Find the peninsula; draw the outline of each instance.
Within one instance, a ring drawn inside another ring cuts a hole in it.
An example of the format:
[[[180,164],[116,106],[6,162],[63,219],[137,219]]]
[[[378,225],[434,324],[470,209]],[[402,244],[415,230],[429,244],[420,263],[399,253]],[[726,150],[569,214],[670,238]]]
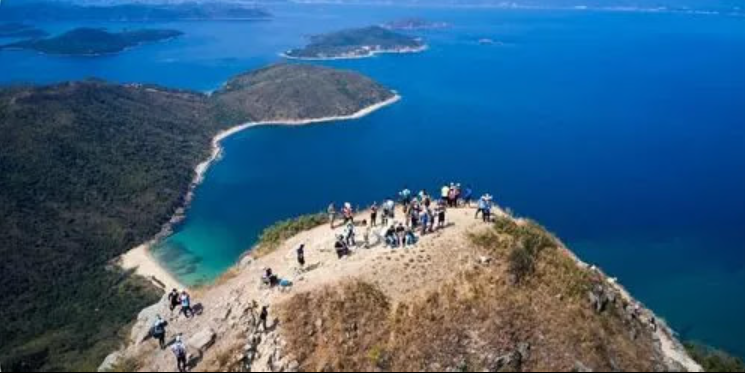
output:
[[[427,47],[421,40],[389,30],[380,26],[371,26],[363,28],[349,29],[320,35],[312,36],[308,45],[303,48],[289,50],[283,54],[284,57],[292,59],[322,60],[327,59],[349,59],[370,57],[382,53],[412,53],[424,51]]]
[[[5,45],[0,49],[27,49],[47,54],[81,56],[96,56],[117,53],[142,44],[172,39],[181,36],[182,32],[175,30],[159,30],[155,29],[129,30],[118,32],[110,32],[103,29],[91,28],[78,28],[57,36],[49,38],[28,40]]]
[[[4,295],[0,299],[0,328],[0,361],[5,371],[94,371],[106,354],[118,348],[123,340],[117,332],[133,320],[141,309],[157,301],[162,290],[116,265],[121,255],[157,236],[182,215],[196,180],[219,150],[219,139],[259,123],[304,123],[341,118],[353,118],[395,101],[396,93],[357,73],[307,65],[276,65],[234,78],[220,92],[211,95],[139,84],[120,85],[97,81],[80,81],[40,87],[26,86],[0,89],[0,217],[0,255],[3,259],[0,283]]]
[[[442,29],[450,27],[450,24],[443,22],[437,22],[431,21],[421,18],[404,18],[388,22],[383,24],[382,27],[391,30],[409,31]]]

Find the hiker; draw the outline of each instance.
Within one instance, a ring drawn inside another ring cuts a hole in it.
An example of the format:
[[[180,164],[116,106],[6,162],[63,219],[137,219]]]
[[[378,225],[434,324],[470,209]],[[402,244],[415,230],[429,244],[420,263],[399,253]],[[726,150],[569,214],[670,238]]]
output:
[[[331,229],[335,228],[334,227],[334,223],[336,218],[336,211],[334,203],[333,202],[328,206],[327,211],[328,215]]]
[[[488,194],[487,194],[481,198],[479,202],[479,209],[482,213],[484,223],[485,222],[490,222],[491,220],[491,212],[492,206],[491,201],[493,197]]]
[[[399,223],[395,231],[396,231],[397,241],[397,246],[402,246],[405,244],[405,240],[406,228],[405,228],[403,223]]]
[[[180,335],[176,337],[176,342],[171,348],[177,360],[177,368],[179,372],[187,372],[187,352],[186,347],[182,340],[182,338]]]
[[[165,340],[166,336],[166,330],[167,322],[163,320],[161,316],[157,315],[156,321],[154,323],[151,330],[152,337],[158,340],[161,350],[165,350],[166,346]]]
[[[407,212],[412,200],[411,191],[406,187],[399,193],[400,199],[400,201],[403,206],[404,210],[404,214],[405,213]]]
[[[180,303],[180,295],[177,289],[174,288],[168,296],[169,305],[171,313],[171,318],[173,315],[173,313],[176,308]]]
[[[385,220],[383,223],[384,226],[388,225],[389,221],[389,219],[395,219],[395,203],[393,199],[394,198],[390,198],[385,202],[384,206],[384,210],[383,217]]]
[[[257,327],[257,332],[258,330],[258,326],[263,326],[263,331],[266,332],[268,331],[267,321],[268,319],[268,306],[263,306],[260,313],[259,320],[259,324]]]
[[[424,206],[422,207],[427,208],[431,205],[431,198],[427,191],[423,189],[420,193],[420,206]]]
[[[463,190],[462,199],[463,203],[465,207],[469,207],[471,205],[471,201],[473,197],[473,190],[470,185],[466,187],[464,191]]]
[[[447,209],[445,200],[444,199],[439,201],[438,205],[435,210],[438,217],[437,221],[437,229],[441,229],[445,228],[446,218],[446,211]]]
[[[354,214],[351,203],[346,202],[344,206],[343,211],[342,209],[344,221],[344,225],[350,224],[354,224]]]
[[[274,271],[270,268],[266,268],[265,273],[262,278],[262,282],[266,285],[272,288],[278,285],[279,283],[279,279],[277,275],[272,272]]]
[[[305,245],[301,244],[299,248],[297,250],[297,257],[298,263],[301,269],[304,268],[306,262],[305,259],[305,251],[304,253]]]
[[[345,238],[347,246],[356,246],[355,236],[355,234],[356,236],[354,224],[350,223],[346,226],[345,231]]]
[[[385,235],[385,240],[388,247],[394,248],[398,246],[397,244],[398,242],[396,231],[396,226],[397,225],[393,224],[386,230]]]
[[[448,194],[448,207],[453,208],[458,207],[458,194],[460,193],[458,190],[458,186],[454,184],[450,187],[450,194]]]
[[[191,307],[191,300],[189,294],[184,290],[182,293],[180,298],[181,302],[181,311],[187,319],[193,316],[193,311]]]
[[[486,204],[485,196],[483,196],[478,200],[477,205],[477,209],[475,215],[475,219],[478,219],[480,213],[483,213],[486,208],[487,202]]]
[[[447,201],[449,200],[450,192],[451,188],[446,183],[441,189],[441,199]]]
[[[426,234],[429,227],[429,221],[430,217],[427,209],[423,209],[420,213],[419,217],[420,221],[421,229],[421,234],[422,236]]]
[[[350,252],[343,235],[339,235],[335,243],[335,249],[339,259],[342,259],[344,256],[349,255]]]
[[[365,220],[364,219],[362,223],[365,228],[365,230],[363,234],[363,238],[364,248],[369,249],[371,245],[370,244],[370,236],[372,232],[372,223],[368,224],[369,223]]]
[[[376,227],[377,225],[378,207],[377,202],[374,202],[370,208],[371,214],[371,221],[370,219],[371,225],[372,227]]]
[[[418,203],[419,202],[413,202],[410,209],[409,214],[409,218],[407,222],[407,226],[411,226],[415,230],[418,226],[420,218],[419,214],[421,209]]]
[[[404,237],[404,245],[407,246],[412,246],[416,244],[417,239],[413,229],[412,228],[408,228],[405,232]]]

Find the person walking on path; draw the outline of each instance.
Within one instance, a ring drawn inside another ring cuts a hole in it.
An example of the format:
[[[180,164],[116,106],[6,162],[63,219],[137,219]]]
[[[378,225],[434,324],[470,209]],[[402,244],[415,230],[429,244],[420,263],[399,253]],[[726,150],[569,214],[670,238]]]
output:
[[[180,299],[181,303],[181,311],[187,319],[193,316],[193,311],[191,307],[191,299],[189,294],[184,290],[181,295]]]
[[[179,306],[180,302],[180,296],[178,290],[174,288],[168,296],[169,306],[171,313],[171,317],[173,317],[173,313],[175,309]]]
[[[157,318],[152,327],[152,336],[159,341],[159,345],[162,351],[166,348],[165,337],[166,339],[166,330],[167,322],[159,315],[157,315]]]
[[[259,318],[259,324],[257,327],[257,332],[259,326],[263,327],[264,328],[262,330],[266,333],[268,330],[267,322],[268,318],[268,306],[263,306],[260,313]]]
[[[185,344],[184,344],[181,336],[180,335],[176,337],[176,341],[171,348],[176,358],[177,362],[177,370],[180,372],[186,372],[188,367],[187,366],[187,350]]]
[[[301,244],[299,248],[297,250],[297,259],[301,269],[304,268],[306,262],[305,259],[305,253],[304,248],[305,250],[305,244]]]

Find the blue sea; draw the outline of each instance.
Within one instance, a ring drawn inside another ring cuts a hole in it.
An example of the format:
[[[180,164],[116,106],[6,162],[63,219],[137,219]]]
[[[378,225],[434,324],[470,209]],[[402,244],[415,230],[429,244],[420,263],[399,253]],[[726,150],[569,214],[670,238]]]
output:
[[[500,205],[537,220],[559,236],[585,260],[602,267],[669,322],[686,339],[699,340],[745,357],[745,170],[745,17],[662,13],[345,6],[331,5],[274,6],[275,20],[263,22],[190,22],[145,26],[171,27],[186,31],[185,37],[170,42],[148,45],[119,55],[94,58],[54,57],[19,51],[0,52],[0,84],[41,83],[96,77],[121,82],[146,82],[205,91],[214,90],[233,74],[281,60],[277,53],[303,44],[307,35],[353,26],[362,26],[406,16],[420,16],[453,24],[450,29],[417,33],[432,47],[425,54],[387,55],[363,60],[335,61],[324,64],[365,73],[402,94],[404,100],[360,120],[297,128],[267,127],[248,130],[226,140],[224,158],[210,169],[183,224],[155,252],[162,262],[187,284],[213,281],[253,244],[263,228],[280,219],[322,210],[332,201],[364,205],[391,196],[403,187],[436,189],[445,182],[457,181],[494,195]],[[78,25],[59,23],[40,26],[57,33]],[[134,24],[92,24],[113,29],[140,27]],[[492,38],[497,44],[479,45],[481,38]]]

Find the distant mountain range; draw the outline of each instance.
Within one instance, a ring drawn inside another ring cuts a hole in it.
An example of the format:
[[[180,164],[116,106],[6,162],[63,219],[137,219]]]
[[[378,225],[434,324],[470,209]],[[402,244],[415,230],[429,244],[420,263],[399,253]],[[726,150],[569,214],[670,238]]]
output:
[[[272,16],[268,12],[253,5],[238,3],[225,3],[221,2],[199,3],[190,2],[169,4],[124,3],[116,5],[88,5],[56,1],[6,1],[0,2],[0,21],[10,22],[33,21],[76,21],[85,20],[108,21],[131,21],[135,22],[152,21],[203,20],[247,20],[266,19]]]

